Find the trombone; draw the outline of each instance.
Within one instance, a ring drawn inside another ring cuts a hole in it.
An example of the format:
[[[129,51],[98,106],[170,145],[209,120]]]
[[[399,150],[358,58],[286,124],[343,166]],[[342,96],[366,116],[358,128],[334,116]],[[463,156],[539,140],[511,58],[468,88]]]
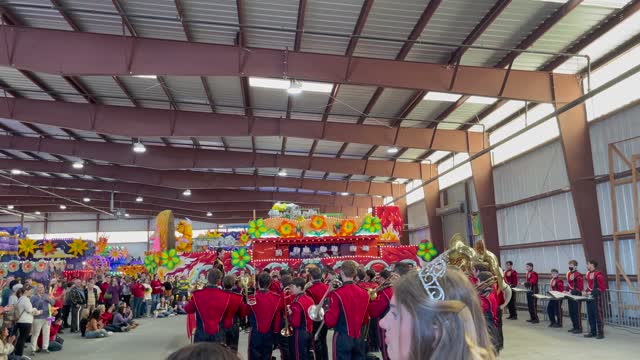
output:
[[[324,325],[324,318],[325,310],[323,306],[324,301],[327,295],[331,292],[336,290],[344,284],[338,279],[334,279],[329,283],[329,287],[322,298],[317,305],[312,305],[308,310],[308,314],[310,318],[314,321],[322,321],[318,329],[314,335],[314,340],[317,340],[321,330]]]
[[[393,273],[392,275],[376,288],[374,289],[367,289],[367,290],[369,294],[370,301],[376,300],[379,292],[387,288],[392,285],[392,282],[397,280],[398,278],[399,280],[399,276],[397,273]]]
[[[283,289],[283,299],[285,304],[284,313],[284,326],[280,333],[281,335],[285,337],[289,337],[292,335],[293,331],[290,325],[289,318],[288,309],[286,303],[286,298],[288,294],[291,290],[290,289],[290,285],[289,285]]]
[[[247,274],[242,274],[244,275],[240,275],[238,279],[240,287],[242,288],[242,292],[245,298],[246,304],[252,306],[256,304],[255,296],[254,298],[249,298],[249,294],[248,293],[251,282],[251,276]]]

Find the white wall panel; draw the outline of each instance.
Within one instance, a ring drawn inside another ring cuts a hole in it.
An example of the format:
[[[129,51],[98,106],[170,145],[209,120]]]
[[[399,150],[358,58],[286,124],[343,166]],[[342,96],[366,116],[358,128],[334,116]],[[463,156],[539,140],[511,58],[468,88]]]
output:
[[[444,238],[447,242],[455,233],[460,233],[466,238],[468,238],[468,234],[467,213],[457,213],[442,217],[444,233]],[[466,202],[465,186],[467,182],[460,182],[446,189],[448,204],[454,204],[460,202]]]
[[[429,228],[422,228],[422,229],[415,231],[413,231],[409,232],[409,243],[412,245],[417,245],[424,240],[431,240],[430,232]]]
[[[595,174],[598,175],[608,174],[609,169],[608,162],[608,144],[619,141],[628,139],[636,136],[640,136],[640,105],[628,109],[620,112],[605,120],[597,122],[591,125],[590,130],[591,143],[592,149]],[[631,141],[626,141],[618,145],[618,149],[626,155],[636,154],[640,154],[640,137]],[[621,160],[616,160],[614,164],[614,168],[617,173],[629,169]]]
[[[569,185],[562,148],[560,143],[556,141],[522,156],[506,162],[494,168],[493,172],[494,178],[494,185],[497,204],[504,204],[566,187]]]
[[[81,221],[50,221],[48,225],[47,234],[63,233],[77,233],[96,232],[96,223],[95,218],[93,220]],[[31,233],[35,233],[32,230]]]
[[[100,232],[110,232],[133,231],[143,231],[147,230],[147,219],[121,219],[117,221],[101,221],[100,226]],[[153,219],[150,224],[151,228],[155,230],[155,222]]]
[[[499,239],[501,245],[510,245],[549,241],[580,238],[580,236],[571,193],[565,193],[503,209],[497,210]]]
[[[510,260],[514,262],[514,266],[518,272],[526,272],[525,265],[528,262],[532,262],[536,271],[540,273],[548,273],[553,268],[559,269],[560,273],[565,273],[568,269],[568,261],[574,259],[578,261],[578,270],[583,273],[586,273],[586,260],[584,254],[583,248],[581,244],[575,244],[571,245],[564,245],[521,249],[501,250],[500,258],[504,269],[505,263]]]
[[[426,206],[424,201],[420,201],[407,206],[407,215],[409,228],[416,228],[423,227],[428,225],[428,220],[426,210]]]
[[[618,231],[630,230],[634,227],[633,213],[634,215],[633,203],[632,184],[616,185],[616,196],[618,220]],[[602,231],[602,235],[611,235],[613,232],[613,222],[612,207],[609,182],[597,184],[597,192]],[[640,191],[640,183],[637,190]]]
[[[635,256],[635,239],[619,240],[620,252],[620,263],[624,271],[628,275],[636,274],[636,264],[637,260]],[[615,274],[614,250],[613,252],[614,245],[612,241],[604,241],[604,247],[607,270],[607,274]]]
[[[469,193],[469,198],[468,211],[472,213],[480,211],[479,210],[477,200],[477,196],[475,190],[475,186],[473,180],[474,179],[467,180],[467,184]]]

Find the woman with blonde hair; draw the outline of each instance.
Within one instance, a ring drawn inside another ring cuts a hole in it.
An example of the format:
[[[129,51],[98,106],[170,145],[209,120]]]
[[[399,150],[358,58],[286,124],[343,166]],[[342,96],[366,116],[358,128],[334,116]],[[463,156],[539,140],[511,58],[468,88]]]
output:
[[[386,330],[386,341],[388,346],[389,358],[396,360],[495,360],[495,355],[479,303],[476,291],[467,278],[457,267],[447,266],[445,253],[418,271],[413,270],[401,278],[394,286],[394,295],[391,301],[390,310],[380,322],[380,326]]]

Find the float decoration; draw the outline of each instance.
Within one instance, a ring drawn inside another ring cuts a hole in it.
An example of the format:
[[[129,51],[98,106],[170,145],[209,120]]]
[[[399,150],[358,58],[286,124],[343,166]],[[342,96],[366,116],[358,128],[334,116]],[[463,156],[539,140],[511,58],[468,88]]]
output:
[[[355,233],[358,235],[363,234],[379,234],[382,228],[381,222],[379,218],[372,216],[369,213],[365,218],[363,223],[359,230]]]
[[[191,252],[193,243],[192,240],[192,222],[187,218],[179,221],[176,231],[181,235],[176,241],[176,250],[179,252]]]
[[[50,241],[46,241],[42,244],[41,249],[44,255],[47,256],[53,255],[56,251],[57,250],[57,246],[53,241],[49,240]]]
[[[35,255],[35,253],[39,248],[40,247],[36,245],[36,241],[32,239],[28,238],[24,238],[19,241],[18,252],[18,254],[20,254],[26,257],[28,257],[31,253],[31,255]]]
[[[180,262],[180,258],[177,253],[176,249],[169,249],[171,250],[164,251],[162,252],[161,257],[161,265],[165,267],[169,270],[173,270]]]
[[[80,239],[74,239],[72,243],[69,246],[69,254],[71,254],[77,256],[83,256],[85,251],[88,250],[88,244],[84,241]]]
[[[380,240],[386,242],[398,242],[400,241],[399,234],[393,226],[394,225],[389,225],[380,236]]]
[[[266,227],[263,219],[256,219],[249,222],[249,227],[247,231],[249,235],[253,238],[260,238],[262,234],[266,233],[267,232],[267,228]]]
[[[7,266],[7,270],[11,273],[18,271],[18,270],[20,267],[20,262],[17,260],[12,260],[8,262]]]
[[[297,225],[294,223],[290,221],[285,219],[278,228],[278,232],[280,237],[286,238],[290,238],[297,237],[298,235]]]
[[[84,266],[85,264],[85,269],[92,270],[99,272],[107,272],[109,271],[111,267],[111,263],[110,262],[107,258],[102,256],[97,255],[85,261]]]
[[[240,245],[244,246],[247,245],[251,238],[249,234],[246,232],[242,232],[240,236],[239,241]]]
[[[95,246],[95,253],[98,254],[103,255],[103,254],[106,250],[108,242],[108,237],[105,235],[100,235],[100,236]]]
[[[8,272],[6,268],[3,263],[2,267],[1,265],[0,268],[0,278],[5,278],[8,274]]]
[[[432,242],[428,241],[429,242],[421,242],[418,246],[417,256],[421,258],[423,260],[427,262],[431,261],[432,259],[436,257],[438,253],[434,246]]]
[[[401,234],[404,226],[404,221],[398,206],[380,206],[373,208],[373,214],[379,218],[381,222],[382,228],[386,229],[390,226],[395,229],[396,233]]]
[[[245,248],[240,248],[240,249],[233,251],[231,254],[232,259],[231,262],[234,267],[241,268],[245,268],[251,259],[251,257],[247,252]]]
[[[37,272],[41,273],[45,271],[49,265],[48,265],[47,261],[43,260],[39,260],[37,263],[35,268]]]
[[[148,272],[151,273],[155,273],[158,266],[158,258],[157,254],[150,254],[145,257],[144,261],[144,265]]]
[[[341,221],[339,226],[338,233],[341,236],[350,236],[354,234],[357,228],[356,225],[355,221],[350,219],[346,219]]]
[[[140,276],[140,274],[146,273],[147,271],[144,265],[125,265],[117,267],[117,272],[124,274],[124,275],[136,278]]]
[[[22,271],[26,274],[31,273],[34,269],[34,263],[28,260],[22,263]]]

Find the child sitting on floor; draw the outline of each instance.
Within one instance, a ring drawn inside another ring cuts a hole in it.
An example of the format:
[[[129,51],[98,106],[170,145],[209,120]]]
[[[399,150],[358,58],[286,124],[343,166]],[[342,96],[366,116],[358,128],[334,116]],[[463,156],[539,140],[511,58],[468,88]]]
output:
[[[85,336],[87,339],[107,337],[111,334],[105,330],[100,320],[100,310],[97,309],[93,311],[90,317],[86,327],[86,331]]]
[[[175,313],[181,315],[186,315],[185,306],[187,303],[186,296],[183,296],[176,304],[174,308]]]
[[[83,337],[85,337],[86,332],[86,328],[89,321],[89,317],[90,313],[88,309],[83,309],[81,313],[81,319],[79,323],[80,327],[81,335]]]
[[[158,318],[163,318],[171,316],[175,316],[171,307],[169,306],[164,298],[162,298],[160,303],[157,305],[157,309],[155,312],[155,317]]]

